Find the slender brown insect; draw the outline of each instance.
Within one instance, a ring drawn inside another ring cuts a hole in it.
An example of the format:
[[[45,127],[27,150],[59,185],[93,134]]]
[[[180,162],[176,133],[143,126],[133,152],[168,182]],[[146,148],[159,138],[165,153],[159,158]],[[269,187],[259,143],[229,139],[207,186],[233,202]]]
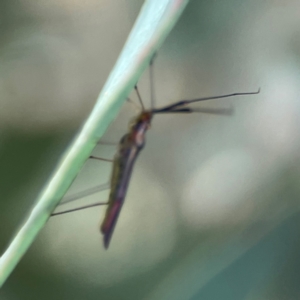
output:
[[[141,112],[130,124],[129,132],[122,137],[119,143],[117,152],[113,160],[113,167],[111,177],[109,198],[107,203],[97,203],[78,208],[73,209],[52,214],[52,216],[66,213],[100,205],[108,205],[105,216],[101,226],[101,230],[104,240],[104,247],[108,248],[112,235],[125,199],[134,164],[140,152],[145,145],[145,138],[146,132],[150,127],[153,116],[157,114],[176,113],[190,113],[194,112],[215,114],[220,115],[230,115],[234,112],[232,108],[213,109],[211,108],[192,108],[187,105],[197,102],[215,99],[225,98],[242,95],[249,95],[258,94],[260,90],[256,92],[240,93],[236,93],[218,96],[201,98],[189,100],[184,100],[159,108],[153,108],[154,104],[153,82],[153,59],[150,64],[151,101],[152,105],[152,109],[145,109],[136,85],[135,89],[142,108]],[[74,197],[70,197],[65,203],[70,201],[75,200],[102,190],[105,186],[100,186],[95,188],[87,190]],[[91,158],[107,161],[109,160],[91,156]]]

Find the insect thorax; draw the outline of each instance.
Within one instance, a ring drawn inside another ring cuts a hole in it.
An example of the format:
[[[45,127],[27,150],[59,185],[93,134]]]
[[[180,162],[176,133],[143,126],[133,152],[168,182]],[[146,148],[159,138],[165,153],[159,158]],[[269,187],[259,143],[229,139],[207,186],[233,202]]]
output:
[[[137,147],[141,148],[144,146],[145,142],[145,134],[146,132],[150,127],[152,116],[152,112],[146,111],[141,113],[138,117],[133,120],[132,121],[130,125],[130,136],[131,142],[137,146]]]

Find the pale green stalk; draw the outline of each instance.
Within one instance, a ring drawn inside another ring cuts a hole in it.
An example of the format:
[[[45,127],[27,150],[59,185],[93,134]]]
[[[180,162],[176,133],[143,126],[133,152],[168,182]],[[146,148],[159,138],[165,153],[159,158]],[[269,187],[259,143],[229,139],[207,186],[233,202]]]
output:
[[[120,56],[96,102],[95,106],[83,127],[78,134],[74,141],[66,152],[62,157],[55,171],[41,193],[38,199],[37,204],[33,209],[29,217],[0,259],[0,286],[4,285],[3,284],[32,243],[39,232],[43,227],[54,209],[66,192],[98,141],[101,137],[110,123],[116,116],[122,104],[138,80],[142,73],[147,67],[152,56],[162,43],[178,19],[189,0],[147,0],[144,5],[126,43]]]

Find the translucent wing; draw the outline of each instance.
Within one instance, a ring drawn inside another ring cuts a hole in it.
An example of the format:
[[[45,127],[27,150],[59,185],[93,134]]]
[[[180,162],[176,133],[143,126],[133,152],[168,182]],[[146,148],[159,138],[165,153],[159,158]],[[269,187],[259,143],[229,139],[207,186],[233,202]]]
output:
[[[107,250],[108,247],[115,228],[122,207],[125,199],[132,172],[133,167],[137,157],[142,147],[137,147],[135,143],[132,142],[131,136],[126,135],[121,139],[119,149],[114,160],[112,175],[111,180],[111,189],[108,202],[108,205],[104,219],[101,226],[101,231],[103,235],[104,245]]]

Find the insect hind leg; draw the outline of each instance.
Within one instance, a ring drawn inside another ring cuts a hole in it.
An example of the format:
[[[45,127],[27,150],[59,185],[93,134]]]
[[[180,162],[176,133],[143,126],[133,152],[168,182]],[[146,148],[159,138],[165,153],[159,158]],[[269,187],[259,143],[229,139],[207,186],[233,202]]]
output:
[[[59,206],[85,197],[110,188],[110,183],[106,183],[92,188],[89,188],[75,195],[71,195],[64,198],[64,202],[62,202],[58,204]],[[72,209],[66,210],[59,212],[52,213],[51,216],[54,216],[63,214],[80,210],[97,206],[105,205],[109,204],[106,202],[97,202],[95,203],[79,207]]]
[[[97,202],[89,205],[83,206],[76,208],[63,211],[59,212],[53,213],[49,216],[52,216],[50,217],[60,215],[68,213],[77,211],[89,208],[95,207],[97,206],[108,205],[108,202]]]

